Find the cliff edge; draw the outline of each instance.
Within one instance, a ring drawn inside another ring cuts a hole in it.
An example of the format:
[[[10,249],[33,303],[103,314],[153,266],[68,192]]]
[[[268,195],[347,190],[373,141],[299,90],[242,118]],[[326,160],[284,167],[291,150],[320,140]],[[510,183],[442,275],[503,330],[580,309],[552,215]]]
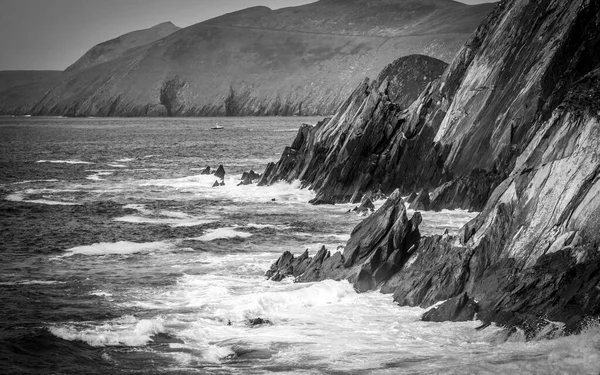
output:
[[[573,2],[514,0],[501,2],[470,39],[440,79],[431,83],[408,109],[395,111],[373,111],[374,100],[386,94],[380,89],[358,90],[335,117],[312,129],[301,129],[302,141],[295,144],[303,158],[289,159],[290,149],[279,162],[289,161],[285,175],[272,166],[264,181],[298,178],[317,191],[317,203],[355,200],[368,191],[380,190],[391,195],[385,205],[355,229],[343,253],[322,254],[317,278],[348,278],[359,291],[376,289],[393,294],[396,301],[404,305],[428,307],[439,301],[449,300],[440,308],[452,314],[432,313],[426,318],[436,320],[464,318],[459,310],[470,309],[480,320],[524,328],[528,339],[577,331],[587,320],[600,315],[600,105],[600,5],[595,1],[579,0]],[[419,216],[407,219],[401,196],[416,191],[431,192],[430,208],[458,207],[481,210],[481,214],[462,228],[460,235],[421,237],[418,233]],[[315,154],[328,156],[314,168],[305,168]],[[373,143],[374,134],[384,134],[389,128],[387,142]],[[347,160],[369,160],[370,164],[347,165]],[[333,142],[327,139],[342,134],[356,135]],[[298,277],[304,281],[314,272],[310,267]],[[391,103],[375,104],[376,108],[390,107]]]

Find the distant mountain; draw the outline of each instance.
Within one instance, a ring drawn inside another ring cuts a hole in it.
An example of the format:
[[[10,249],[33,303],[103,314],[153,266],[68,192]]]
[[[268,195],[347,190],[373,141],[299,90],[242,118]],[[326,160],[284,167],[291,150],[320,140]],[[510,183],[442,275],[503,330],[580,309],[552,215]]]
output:
[[[29,109],[36,114],[53,114],[111,116],[309,115],[333,113],[365,76],[376,77],[380,70],[398,57],[419,53],[449,62],[475,28],[493,8],[492,4],[470,6],[449,0],[370,0],[323,0],[309,5],[274,10],[264,7],[256,7],[218,17],[177,31],[159,40],[127,49],[126,36],[95,47],[67,71],[62,81]],[[112,47],[117,40],[120,47]]]
[[[51,70],[45,71],[0,71],[0,114],[26,114],[31,106],[42,98],[44,94],[60,82],[63,75],[63,71],[55,71]]]
[[[129,50],[142,46],[160,39],[180,29],[170,22],[165,22],[150,28],[132,32],[102,43],[94,47],[87,52],[78,60],[64,71],[0,71],[0,114],[15,114],[19,115],[30,113],[32,107],[41,100],[54,87],[58,85],[65,79],[77,72],[119,57]]]
[[[78,60],[66,69],[66,72],[72,72],[82,70],[117,58],[121,56],[126,52],[131,49],[151,43],[167,36],[180,29],[170,22],[165,22],[148,29],[140,30],[128,33],[116,38],[99,44],[95,46],[87,52]]]

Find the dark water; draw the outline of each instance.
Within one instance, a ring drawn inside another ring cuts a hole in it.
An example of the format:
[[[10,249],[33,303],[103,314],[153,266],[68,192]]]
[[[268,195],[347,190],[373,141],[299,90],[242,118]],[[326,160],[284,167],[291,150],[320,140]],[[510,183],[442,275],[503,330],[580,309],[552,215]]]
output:
[[[0,367],[3,373],[101,373],[358,373],[599,373],[600,339],[596,325],[578,336],[551,341],[495,343],[497,327],[475,332],[478,322],[432,324],[418,321],[423,309],[396,306],[390,296],[372,292],[357,295],[348,283],[331,281],[303,284],[266,282],[263,274],[283,250],[316,252],[323,243],[332,251],[345,244],[351,230],[363,218],[346,212],[352,205],[312,206],[307,203],[314,195],[295,184],[279,184],[271,187],[237,186],[241,173],[252,168],[259,173],[291,143],[301,122],[316,123],[316,118],[115,119],[4,118],[0,120]],[[436,233],[458,229],[473,214],[458,212],[424,213],[423,233]],[[227,172],[224,187],[213,188],[214,176],[199,176],[201,168],[223,164]],[[266,318],[273,324],[250,328],[248,318]],[[218,122],[224,130],[209,130]]]

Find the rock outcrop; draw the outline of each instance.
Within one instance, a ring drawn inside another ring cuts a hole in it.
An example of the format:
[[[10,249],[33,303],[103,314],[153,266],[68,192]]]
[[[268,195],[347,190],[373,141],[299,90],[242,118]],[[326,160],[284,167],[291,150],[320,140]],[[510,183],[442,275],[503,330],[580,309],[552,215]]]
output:
[[[214,175],[222,180],[226,177],[225,176],[226,173],[224,168],[223,165],[219,165],[219,166],[215,172]]]
[[[469,6],[452,0],[423,0],[343,1],[324,0],[301,6],[274,10],[264,7],[256,7],[225,15],[178,30],[167,23],[145,31],[141,36],[135,32],[96,46],[69,68],[62,80],[32,103],[27,103],[29,113],[41,115],[98,116],[235,116],[258,115],[329,115],[336,110],[366,76],[374,77],[385,66],[399,56],[424,54],[446,61],[451,60],[471,33],[492,9],[491,3]],[[154,29],[169,34],[158,39],[159,33],[149,33]],[[410,87],[398,92],[412,95]]]
[[[389,194],[395,189],[390,189],[393,183],[390,178],[399,179],[394,170],[394,165],[404,162],[398,159],[398,153],[405,149],[396,142],[406,143],[405,127],[402,118],[407,114],[410,103],[419,97],[417,91],[430,87],[430,81],[440,76],[447,65],[442,62],[426,56],[415,55],[399,58],[389,66],[373,81],[367,79],[359,85],[333,118],[321,121],[314,127],[303,125],[292,145],[285,149],[278,163],[267,167],[260,184],[270,184],[280,180],[291,181],[297,179],[302,180],[304,186],[314,188],[318,193],[313,203],[358,202],[366,191],[377,192],[380,187],[383,193]],[[420,168],[406,165],[403,175],[407,178],[418,174]],[[405,96],[401,94],[408,86],[415,96]],[[427,151],[432,147],[428,144]]]
[[[351,280],[359,291],[379,288],[384,293],[393,293],[394,300],[403,305],[427,307],[444,300],[451,300],[428,316],[433,320],[464,318],[463,311],[470,312],[471,300],[477,301],[478,319],[521,329],[527,340],[549,331],[576,332],[587,319],[600,316],[600,104],[600,3],[592,1],[513,0],[503,1],[473,35],[440,80],[430,85],[407,111],[381,116],[378,111],[364,110],[372,101],[372,93],[357,91],[337,115],[324,126],[301,137],[305,140],[287,171],[298,171],[306,186],[314,187],[321,201],[351,200],[376,186],[382,190],[397,189],[386,205],[355,229],[336,268],[319,271],[318,279],[343,277]],[[435,207],[481,208],[482,213],[462,228],[459,235],[418,238],[408,250],[402,236],[382,248],[381,242],[369,240],[373,235],[380,239],[391,221],[382,219],[404,209],[396,194],[432,189],[431,205]],[[396,133],[381,145],[365,141],[383,132],[393,119],[399,119],[392,128]],[[313,155],[333,155],[331,159],[321,158],[322,168],[307,168]],[[357,169],[355,154],[372,162],[371,170]],[[384,277],[377,277],[383,260],[392,261]],[[357,134],[360,141],[338,138],[340,134]],[[379,228],[359,233],[369,222]],[[344,112],[360,107],[348,118]],[[402,254],[401,261],[394,257],[387,254]],[[296,279],[304,281],[307,271]]]

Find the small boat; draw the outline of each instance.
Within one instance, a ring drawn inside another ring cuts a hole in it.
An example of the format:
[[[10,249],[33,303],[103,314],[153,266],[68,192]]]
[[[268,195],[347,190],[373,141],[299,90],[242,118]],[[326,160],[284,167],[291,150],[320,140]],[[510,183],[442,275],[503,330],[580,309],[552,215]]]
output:
[[[216,125],[210,128],[214,130],[220,130],[225,128],[222,126]]]

